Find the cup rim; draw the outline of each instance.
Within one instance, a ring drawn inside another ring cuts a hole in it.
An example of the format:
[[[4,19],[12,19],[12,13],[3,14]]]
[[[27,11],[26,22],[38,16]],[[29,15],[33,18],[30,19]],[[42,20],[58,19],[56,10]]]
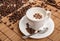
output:
[[[28,12],[30,12],[28,11],[34,8],[35,10],[35,8],[39,8],[43,10],[45,12],[47,11],[43,8],[39,7],[33,7],[27,10],[26,14],[27,18],[33,21],[40,21],[44,19],[44,18],[37,20],[36,20],[29,18],[27,11]]]

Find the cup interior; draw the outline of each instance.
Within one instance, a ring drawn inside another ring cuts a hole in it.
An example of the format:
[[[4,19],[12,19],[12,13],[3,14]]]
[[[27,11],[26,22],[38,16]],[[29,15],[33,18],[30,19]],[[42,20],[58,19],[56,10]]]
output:
[[[26,13],[27,18],[33,21],[39,21],[44,19],[46,15],[46,11],[42,8],[38,7],[33,7],[29,9],[28,9]],[[42,15],[42,18],[41,19],[37,19],[32,16],[36,13],[38,13]]]

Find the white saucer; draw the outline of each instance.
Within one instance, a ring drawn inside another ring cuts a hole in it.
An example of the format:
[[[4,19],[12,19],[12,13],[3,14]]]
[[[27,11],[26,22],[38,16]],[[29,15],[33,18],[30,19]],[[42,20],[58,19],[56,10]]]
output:
[[[48,28],[47,32],[46,32],[42,34],[37,33],[37,34],[30,36],[30,38],[41,39],[39,38],[44,38],[50,35],[51,35],[54,30],[54,23],[52,19],[50,17],[49,20],[46,21],[49,21],[46,26],[48,27]],[[19,27],[21,32],[25,35],[31,35],[27,32],[26,27],[27,29],[26,24],[27,23],[29,22],[26,16],[23,16],[21,20],[19,22]]]

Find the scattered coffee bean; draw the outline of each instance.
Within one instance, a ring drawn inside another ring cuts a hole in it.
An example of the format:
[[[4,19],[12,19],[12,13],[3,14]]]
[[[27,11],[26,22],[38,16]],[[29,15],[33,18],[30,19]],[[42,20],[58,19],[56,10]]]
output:
[[[42,3],[41,6],[42,8],[44,5],[44,3]]]
[[[60,2],[59,3],[58,1],[57,6],[60,6]]]
[[[23,2],[24,4],[29,0],[22,0],[22,4]]]
[[[29,23],[26,23],[26,25],[29,29]]]
[[[22,0],[18,0],[17,2],[16,0],[16,8],[19,8],[23,5]]]
[[[14,28],[11,28],[11,30],[14,30]]]
[[[55,10],[56,13],[58,10]]]
[[[35,7],[42,7],[39,5],[35,5]]]
[[[48,7],[46,6],[48,5],[44,6],[44,8]]]
[[[12,25],[10,24],[7,26],[10,27]]]
[[[37,3],[32,3],[34,2],[30,3],[30,5],[35,5]]]
[[[51,10],[52,9],[48,10],[51,11]]]
[[[1,38],[0,41],[2,41]]]
[[[3,3],[5,1],[1,0],[0,1],[0,3]]]
[[[0,21],[2,18],[2,16],[0,16]]]
[[[50,3],[56,4],[56,1],[54,0],[46,0]]]
[[[7,22],[4,22],[5,25]]]
[[[14,22],[11,24],[16,24]]]
[[[12,22],[10,19],[9,22]]]
[[[60,10],[60,2],[57,3],[57,8],[59,8]]]
[[[38,32],[40,32],[39,30]]]
[[[1,24],[3,22],[1,21],[0,21]]]
[[[45,10],[47,10],[46,8]]]

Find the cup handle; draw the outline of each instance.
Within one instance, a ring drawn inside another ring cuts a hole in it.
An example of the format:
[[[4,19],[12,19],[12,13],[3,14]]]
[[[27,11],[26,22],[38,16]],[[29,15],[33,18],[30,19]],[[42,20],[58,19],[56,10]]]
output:
[[[46,11],[48,18],[51,17],[51,12],[50,11]]]
[[[46,13],[48,19],[49,18],[51,17],[51,12],[50,11],[46,11],[47,15]],[[44,30],[45,26],[45,25],[42,27],[38,29],[40,30]],[[49,22],[44,23],[46,24],[47,23]]]

